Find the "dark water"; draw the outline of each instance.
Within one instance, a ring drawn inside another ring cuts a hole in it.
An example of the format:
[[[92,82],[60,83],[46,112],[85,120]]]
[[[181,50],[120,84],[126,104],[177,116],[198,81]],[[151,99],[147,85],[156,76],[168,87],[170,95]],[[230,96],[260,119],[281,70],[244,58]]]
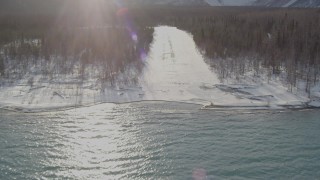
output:
[[[191,179],[195,177],[205,177],[210,179],[320,179],[320,110],[314,110],[277,112],[273,111],[220,111],[222,112],[199,110],[199,106],[175,103],[156,103],[146,102],[120,105],[105,104],[91,107],[65,111],[28,114],[4,111],[0,111],[0,179],[43,179],[47,178],[70,179]]]

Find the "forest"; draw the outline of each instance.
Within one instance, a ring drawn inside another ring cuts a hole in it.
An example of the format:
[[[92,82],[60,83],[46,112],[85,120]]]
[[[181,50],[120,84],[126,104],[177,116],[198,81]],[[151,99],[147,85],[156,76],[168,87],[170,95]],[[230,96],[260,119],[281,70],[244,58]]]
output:
[[[153,37],[153,28],[139,25],[131,20],[126,13],[122,14],[117,14],[117,9],[104,1],[96,1],[100,3],[94,6],[89,4],[84,5],[70,0],[63,8],[59,13],[37,11],[11,13],[5,13],[0,16],[0,76],[10,82],[16,81],[31,73],[35,75],[40,74],[46,77],[63,76],[70,75],[83,78],[94,76],[104,82],[108,82],[112,84],[117,81],[118,75],[126,73],[127,68],[131,68],[128,75],[120,80],[124,83],[130,83],[135,81],[144,64],[143,59],[149,51],[149,45],[152,41]]]
[[[153,22],[177,27],[191,33],[201,53],[206,57],[206,61],[218,74],[221,81],[228,78],[240,79],[247,72],[253,72],[251,76],[258,76],[267,74],[268,78],[275,76],[280,76],[287,84],[288,90],[292,91],[300,80],[306,82],[305,91],[310,94],[311,87],[319,81],[320,75],[320,9],[274,8],[232,7],[216,7],[202,8],[152,8]]]
[[[165,6],[125,7],[112,4],[102,4],[98,7],[76,6],[70,0],[68,5],[64,6],[63,11],[30,13],[1,13],[0,18],[0,76],[13,79],[23,76],[27,69],[23,67],[37,66],[44,72],[48,74],[56,73],[57,74],[72,73],[76,70],[80,77],[87,73],[86,69],[94,65],[99,68],[103,67],[101,78],[111,82],[115,80],[115,75],[125,71],[126,67],[134,65],[138,71],[142,70],[144,63],[141,59],[147,55],[153,38],[153,27],[163,25],[173,26],[191,33],[195,42],[206,61],[218,75],[221,81],[227,78],[240,79],[247,72],[253,72],[252,76],[266,75],[270,78],[274,76],[281,76],[288,85],[288,90],[292,90],[301,79],[306,82],[305,91],[310,93],[310,88],[320,80],[320,9],[312,9],[263,8],[243,7],[169,7]]]

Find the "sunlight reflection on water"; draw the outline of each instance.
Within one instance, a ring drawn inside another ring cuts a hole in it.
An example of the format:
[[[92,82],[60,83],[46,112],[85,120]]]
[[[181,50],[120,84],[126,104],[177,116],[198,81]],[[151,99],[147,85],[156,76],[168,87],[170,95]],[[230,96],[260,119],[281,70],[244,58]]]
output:
[[[199,106],[190,104],[151,102],[116,105],[112,104],[103,104],[90,107],[58,112],[27,114],[1,111],[0,144],[0,179],[26,178],[31,179],[55,178],[62,179],[194,179],[206,178],[210,179],[221,178],[257,178],[268,179],[277,177],[290,178],[304,178],[311,179],[319,177],[319,170],[320,145],[318,140],[320,124],[318,120],[319,110],[294,112],[290,111],[279,113],[272,111],[256,111],[251,113],[202,111]]]

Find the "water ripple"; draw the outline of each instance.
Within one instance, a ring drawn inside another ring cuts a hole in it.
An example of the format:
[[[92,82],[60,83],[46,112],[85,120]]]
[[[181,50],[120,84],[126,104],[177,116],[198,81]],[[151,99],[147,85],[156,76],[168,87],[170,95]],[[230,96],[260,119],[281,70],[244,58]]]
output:
[[[275,179],[282,178],[315,179],[319,177],[320,161],[320,130],[319,111],[288,112],[278,113],[249,113],[201,111],[198,106],[174,103],[149,103],[144,103],[109,106],[100,105],[93,107],[66,111],[34,114],[10,113],[1,112],[0,123],[0,179],[104,179],[191,179],[193,171],[205,172],[208,178],[227,179]]]

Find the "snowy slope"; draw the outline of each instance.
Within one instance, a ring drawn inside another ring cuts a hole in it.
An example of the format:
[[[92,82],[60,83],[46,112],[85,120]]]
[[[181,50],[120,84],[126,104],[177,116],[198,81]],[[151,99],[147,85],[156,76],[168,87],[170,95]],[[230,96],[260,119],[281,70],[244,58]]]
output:
[[[292,3],[291,7],[320,7],[320,0],[297,0],[293,3]]]
[[[205,1],[206,0],[135,0],[135,2],[145,4],[149,4],[166,5],[188,5],[186,6],[193,5],[199,5],[203,6],[208,5]]]
[[[320,7],[320,0],[206,0],[210,5],[215,6],[255,6],[274,7]]]
[[[245,6],[250,5],[256,1],[254,0],[206,0],[207,3],[212,6]]]
[[[320,0],[136,0],[134,1],[141,3],[154,4],[181,5],[202,5],[221,6],[254,6],[275,7],[320,7]]]
[[[132,3],[151,4],[166,5],[197,6],[204,6],[208,5],[215,6],[253,6],[276,7],[320,7],[320,0],[122,0],[122,3],[128,2]],[[43,12],[56,10],[61,8],[63,0],[50,0],[46,1],[40,0],[0,0],[0,12],[11,11],[24,11],[32,9],[38,9],[36,10],[42,9]]]
[[[283,5],[283,7],[289,7],[293,5],[295,3],[296,3],[297,0],[290,0],[290,1]]]

